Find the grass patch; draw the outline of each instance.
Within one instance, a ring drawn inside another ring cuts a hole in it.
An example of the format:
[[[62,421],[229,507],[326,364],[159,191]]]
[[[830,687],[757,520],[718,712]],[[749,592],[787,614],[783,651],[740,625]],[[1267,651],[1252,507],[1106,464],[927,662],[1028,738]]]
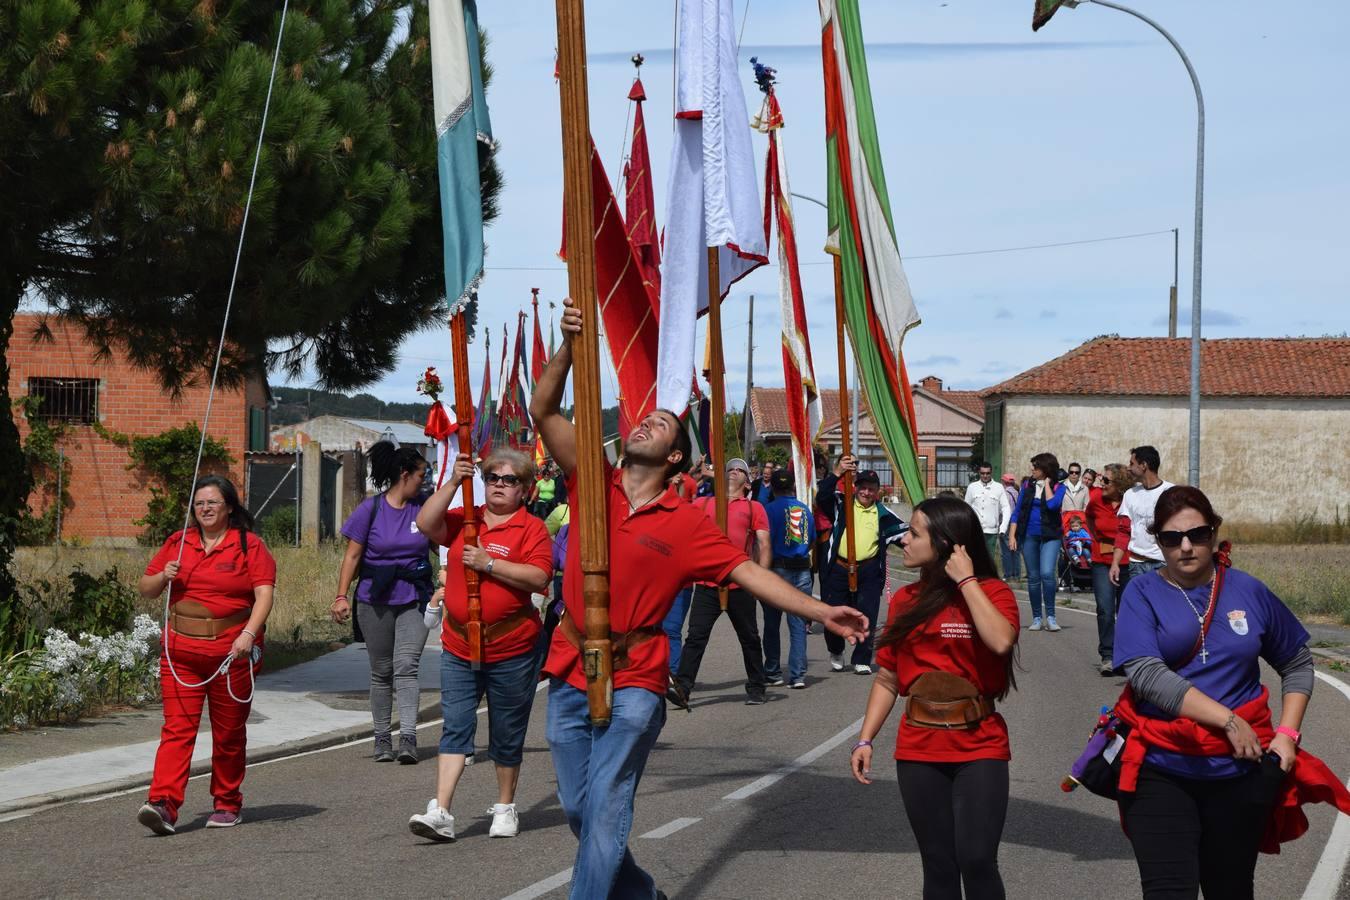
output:
[[[1338,506],[1331,520],[1322,520],[1311,514],[1301,515],[1287,521],[1259,524],[1237,523],[1226,523],[1223,528],[1223,536],[1238,545],[1263,544],[1297,545],[1320,544],[1350,544],[1350,515],[1344,515]]]
[[[1350,562],[1343,547],[1332,544],[1310,545],[1237,545],[1234,551],[1234,565],[1260,579],[1300,617],[1318,617],[1350,626]]]
[[[327,643],[351,637],[351,624],[340,625],[331,621],[329,611],[336,588],[338,569],[344,548],[343,544],[331,543],[315,548],[280,547],[272,550],[278,566],[274,607],[268,621],[269,649],[284,644]],[[123,581],[134,588],[154,551],[144,548],[83,547],[18,548],[15,559],[19,583],[30,583],[40,579],[53,580],[62,577],[78,564],[90,573],[99,573],[116,566]],[[158,619],[162,612],[162,600],[138,598],[137,610]]]

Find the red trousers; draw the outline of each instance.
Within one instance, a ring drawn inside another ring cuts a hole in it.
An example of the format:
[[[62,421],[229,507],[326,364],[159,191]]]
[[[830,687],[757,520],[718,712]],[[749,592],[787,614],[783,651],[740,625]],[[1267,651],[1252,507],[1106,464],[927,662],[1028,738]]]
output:
[[[183,801],[204,702],[208,700],[213,747],[210,789],[216,809],[238,812],[242,806],[241,785],[245,774],[246,724],[252,703],[239,703],[229,693],[226,674],[219,675],[202,687],[187,687],[179,683],[170,670],[168,660],[162,652],[161,674],[164,720],[148,800],[165,804],[175,818]],[[186,637],[169,630],[165,637],[179,680],[195,685],[214,675],[242,630],[243,624],[212,640]],[[248,657],[234,661],[228,672],[229,686],[237,698],[251,698]]]

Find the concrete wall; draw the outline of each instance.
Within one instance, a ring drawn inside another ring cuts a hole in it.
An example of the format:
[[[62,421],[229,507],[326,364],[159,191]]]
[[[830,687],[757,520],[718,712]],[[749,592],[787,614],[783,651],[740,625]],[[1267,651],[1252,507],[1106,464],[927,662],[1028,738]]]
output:
[[[1260,524],[1286,522],[1310,514],[1324,521],[1334,518],[1338,507],[1343,520],[1350,514],[1350,452],[1350,399],[1323,399],[1205,398],[1201,416],[1201,486],[1228,522]],[[1186,398],[1012,397],[1004,399],[1003,470],[1027,474],[1031,455],[1044,451],[1055,453],[1065,468],[1072,461],[1097,469],[1110,462],[1127,463],[1129,448],[1149,443],[1157,448],[1162,458],[1161,476],[1180,484],[1187,480],[1188,410]]]
[[[273,429],[270,436],[270,449],[279,452],[289,452],[310,442],[317,442],[327,451],[356,449],[358,444],[364,449],[382,438],[379,432],[356,426],[341,417],[325,415],[294,425],[283,426]]]

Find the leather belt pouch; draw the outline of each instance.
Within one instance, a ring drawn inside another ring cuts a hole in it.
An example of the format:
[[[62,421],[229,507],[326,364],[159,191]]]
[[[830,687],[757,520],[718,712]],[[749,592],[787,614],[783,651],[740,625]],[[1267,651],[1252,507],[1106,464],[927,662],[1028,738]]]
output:
[[[520,611],[502,620],[483,627],[484,644],[486,644],[514,631],[531,618],[537,618],[532,608]],[[446,615],[444,620],[449,628],[457,634],[463,640],[468,640],[466,625]]]
[[[911,685],[905,711],[906,723],[919,727],[949,729],[972,729],[994,712],[994,701],[980,693],[975,685],[963,677],[943,672],[929,672],[920,676]]]
[[[624,632],[611,632],[610,637],[612,648],[612,672],[619,672],[627,668],[631,661],[629,655],[634,648],[657,636],[664,636],[664,630],[661,625],[643,627]],[[571,617],[565,615],[560,619],[558,627],[570,644],[579,650],[583,649],[584,637],[577,628]]]
[[[251,610],[243,610],[225,617],[213,617],[204,606],[193,601],[180,601],[171,608],[169,616],[169,627],[177,634],[188,637],[214,640],[233,627],[247,622],[251,614]]]

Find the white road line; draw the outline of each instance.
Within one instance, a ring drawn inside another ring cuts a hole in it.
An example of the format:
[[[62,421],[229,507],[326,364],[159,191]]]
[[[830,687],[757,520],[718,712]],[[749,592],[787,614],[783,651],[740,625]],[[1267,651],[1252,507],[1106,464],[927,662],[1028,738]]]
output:
[[[681,817],[639,836],[642,839],[663,839],[685,828],[700,822],[702,818]]]
[[[859,733],[863,719],[861,717],[831,738],[779,769],[750,783],[723,797],[723,801],[737,801],[745,799],[771,786],[796,771],[812,763],[850,738]]]
[[[538,882],[508,896],[503,900],[533,900],[544,895],[557,888],[567,884],[571,881],[572,873],[572,867]]]
[[[1335,896],[1340,886],[1347,863],[1350,859],[1350,816],[1342,814],[1337,816],[1336,820],[1323,852],[1303,894],[1303,900],[1320,900]],[[1315,670],[1316,677],[1335,688],[1350,701],[1350,687],[1345,682]]]
[[[0,824],[25,818],[31,816],[33,812],[24,812],[16,814],[0,818]]]
[[[371,737],[362,737],[339,744],[247,764],[246,769],[287,761],[347,748],[368,742]],[[82,803],[91,803],[145,791],[145,784],[131,788],[97,795],[72,801]],[[436,719],[418,725],[417,730],[438,727],[443,724],[443,719]],[[541,681],[535,690],[536,694],[548,687],[549,681]],[[196,780],[208,777],[210,773],[205,772],[193,776],[188,780]],[[71,801],[59,801],[41,809],[50,809]],[[479,715],[485,713],[489,707],[485,704],[475,712]],[[20,815],[12,818],[0,818],[0,824],[24,816]]]

